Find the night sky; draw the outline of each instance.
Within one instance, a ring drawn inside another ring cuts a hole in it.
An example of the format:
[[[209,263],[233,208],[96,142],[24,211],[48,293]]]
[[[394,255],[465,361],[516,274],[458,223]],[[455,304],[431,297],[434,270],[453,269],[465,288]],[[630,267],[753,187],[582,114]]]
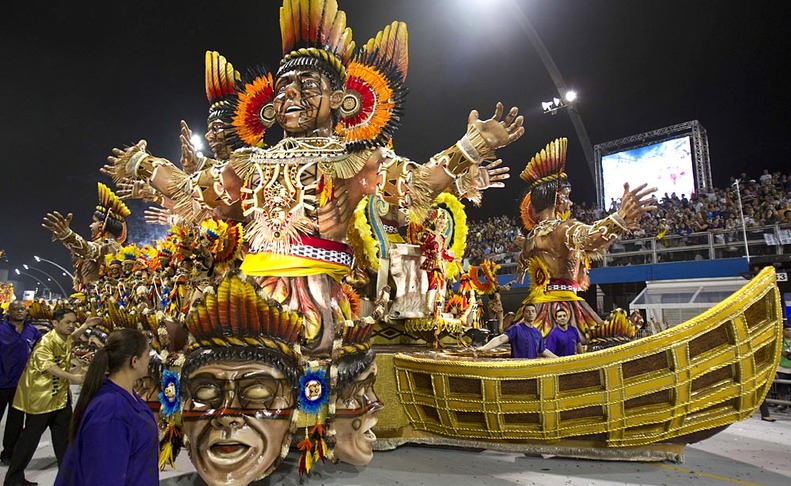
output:
[[[566,136],[570,139],[567,170],[574,185],[573,200],[592,202],[596,195],[583,152],[566,112],[544,116],[539,105],[558,93],[513,10],[515,2],[537,31],[568,86],[579,93],[578,109],[593,145],[690,120],[699,120],[708,133],[714,185],[722,186],[742,170],[757,178],[763,168],[788,171],[788,76],[789,40],[785,2],[728,2],[709,0],[554,0],[550,1],[460,0],[339,0],[358,47],[389,22],[400,19],[408,24],[410,57],[406,114],[394,140],[397,153],[421,162],[455,142],[464,133],[467,114],[474,108],[488,118],[497,100],[519,107],[525,118],[526,136],[499,153],[514,172],[506,189],[487,193],[483,207],[470,213],[473,220],[496,214],[517,214],[517,202],[525,188],[517,176],[532,155],[554,137]],[[14,2],[5,7],[0,23],[2,121],[3,173],[0,179],[0,202],[5,218],[0,245],[7,252],[9,269],[32,263],[34,253],[71,267],[67,251],[39,226],[46,211],[74,212],[72,228],[85,236],[96,200],[96,181],[110,182],[97,173],[111,149],[147,139],[151,153],[178,161],[179,120],[184,119],[197,132],[203,134],[208,105],[204,93],[204,51],[217,50],[240,70],[263,62],[275,69],[280,58],[279,2],[272,0],[139,1],[131,2]],[[141,204],[133,202],[129,234],[139,242],[160,234],[164,228],[144,228]],[[54,268],[40,267],[56,276]]]

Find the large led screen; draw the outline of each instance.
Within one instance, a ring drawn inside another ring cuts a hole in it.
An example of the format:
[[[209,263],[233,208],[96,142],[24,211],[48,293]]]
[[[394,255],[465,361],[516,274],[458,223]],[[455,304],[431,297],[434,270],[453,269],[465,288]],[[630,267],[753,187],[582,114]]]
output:
[[[657,187],[656,197],[661,200],[665,193],[669,195],[675,192],[680,199],[683,193],[688,199],[695,190],[690,136],[686,136],[603,156],[601,160],[603,190],[605,209],[609,209],[612,199],[619,200],[623,194],[623,184],[628,181],[633,188],[642,183],[648,183],[649,187]]]

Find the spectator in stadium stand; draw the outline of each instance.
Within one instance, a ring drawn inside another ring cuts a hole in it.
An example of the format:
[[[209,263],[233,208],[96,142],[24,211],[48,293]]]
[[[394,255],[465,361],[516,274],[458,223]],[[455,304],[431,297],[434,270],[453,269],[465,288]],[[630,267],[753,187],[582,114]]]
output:
[[[546,347],[557,356],[569,356],[583,353],[583,339],[576,328],[569,326],[570,313],[566,303],[559,302],[554,305],[555,309],[554,316],[555,326],[548,334],[546,340]]]
[[[634,237],[653,237],[662,234],[663,228],[668,228],[667,237],[716,230],[730,230],[734,231],[717,231],[715,243],[722,244],[740,241],[741,218],[733,184],[737,179],[733,176],[727,188],[712,188],[709,192],[690,195],[688,204],[684,205],[681,199],[666,194],[656,211],[651,214],[646,213],[640,221],[640,232],[635,232]],[[752,181],[743,173],[739,178],[745,221],[747,228],[769,224],[791,225],[791,177],[776,171],[772,177],[772,182],[768,184]],[[486,246],[503,244],[506,252],[514,251],[512,242],[516,236],[516,222],[507,216],[498,216],[488,220],[471,223],[467,254],[471,264],[479,264]],[[585,223],[590,224],[608,215],[600,206],[583,203],[572,207],[572,218]],[[672,238],[660,246],[677,246],[685,244],[682,238]]]
[[[0,459],[4,465],[9,465],[15,445],[23,429],[24,412],[15,409],[12,405],[18,382],[34,346],[41,338],[41,333],[34,325],[27,321],[28,313],[26,306],[20,300],[9,303],[7,316],[0,324],[0,418],[8,407],[8,412],[3,439],[3,447]]]

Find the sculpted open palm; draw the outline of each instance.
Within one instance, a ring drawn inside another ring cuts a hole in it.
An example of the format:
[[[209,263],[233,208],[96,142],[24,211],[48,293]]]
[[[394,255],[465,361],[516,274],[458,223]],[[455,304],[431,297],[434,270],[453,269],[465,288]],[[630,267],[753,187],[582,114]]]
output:
[[[505,146],[519,139],[524,133],[524,127],[522,126],[524,119],[522,115],[518,115],[518,111],[517,107],[512,107],[508,112],[503,120],[501,120],[504,109],[502,102],[498,102],[496,106],[494,114],[490,119],[484,120],[480,120],[477,110],[473,110],[468,117],[468,125],[474,126],[484,139],[491,149],[497,149]]]

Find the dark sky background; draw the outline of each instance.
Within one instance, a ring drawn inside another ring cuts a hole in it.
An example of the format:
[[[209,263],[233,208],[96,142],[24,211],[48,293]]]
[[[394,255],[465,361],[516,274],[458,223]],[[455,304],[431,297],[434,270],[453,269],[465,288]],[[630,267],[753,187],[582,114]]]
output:
[[[406,114],[394,141],[400,154],[421,162],[455,142],[465,130],[466,117],[473,107],[488,117],[497,101],[518,106],[525,117],[526,136],[499,153],[514,173],[506,189],[487,193],[482,208],[470,212],[473,220],[496,214],[517,215],[517,203],[525,187],[517,176],[532,155],[554,137],[570,138],[567,169],[574,187],[573,200],[593,202],[596,193],[583,153],[566,111],[553,116],[542,115],[540,104],[558,93],[513,10],[515,3],[534,26],[569,87],[580,93],[577,107],[593,145],[690,120],[698,120],[707,131],[714,184],[721,187],[742,170],[757,178],[763,168],[788,171],[789,44],[787,2],[727,2],[711,0],[512,0],[339,0],[359,46],[394,19],[408,24],[410,57]],[[6,250],[10,269],[32,262],[34,253],[71,267],[67,251],[39,226],[46,211],[74,212],[73,229],[87,236],[91,212],[96,204],[96,181],[110,182],[97,173],[111,149],[147,139],[151,152],[177,161],[179,120],[185,119],[196,132],[204,133],[207,110],[203,79],[205,50],[218,50],[240,70],[263,62],[274,68],[281,58],[277,0],[143,0],[115,2],[14,2],[5,6],[0,23],[0,54],[4,65],[0,79],[3,147],[0,204],[5,215],[5,228],[0,234],[0,249]],[[144,227],[141,204],[133,203],[129,235],[141,242],[163,231]]]

